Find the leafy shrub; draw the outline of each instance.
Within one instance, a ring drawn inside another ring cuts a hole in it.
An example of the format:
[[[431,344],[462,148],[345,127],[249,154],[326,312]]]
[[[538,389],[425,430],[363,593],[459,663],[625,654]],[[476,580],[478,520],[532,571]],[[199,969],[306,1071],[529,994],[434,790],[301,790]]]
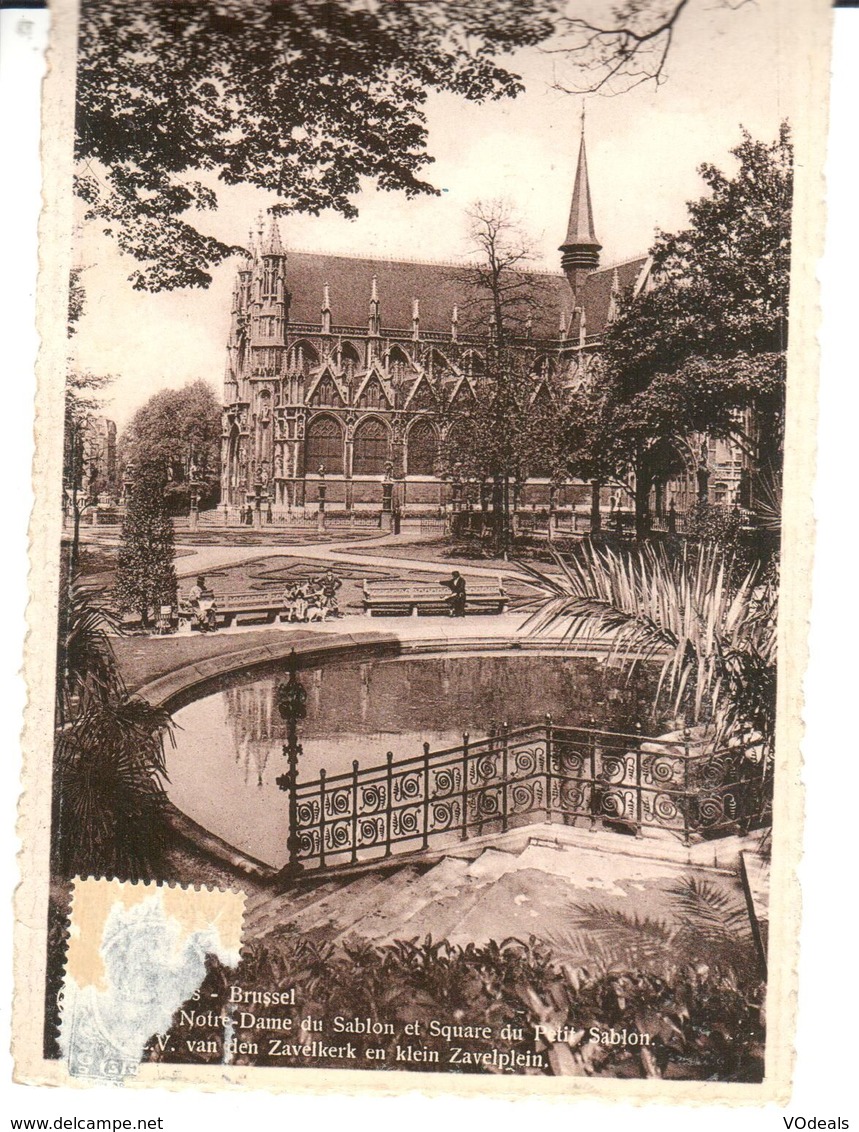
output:
[[[229,987],[270,991],[296,989],[295,1007],[234,1007],[293,1019],[284,1042],[299,1045],[316,1039],[335,1046],[348,1039],[358,1053],[354,1060],[284,1056],[279,1042],[271,1055],[268,1035],[259,1035],[259,1054],[237,1054],[235,1064],[404,1069],[433,1072],[554,1074],[759,1081],[763,1072],[762,981],[721,963],[673,964],[663,970],[614,970],[592,974],[555,960],[545,943],[515,939],[463,946],[426,939],[379,944],[355,940],[337,944],[317,942],[292,930],[278,930],[249,946],[238,968],[231,972],[212,960],[198,1000],[218,1016],[229,1010]],[[177,1013],[165,1053],[160,1042],[151,1042],[151,1060],[220,1061],[222,1053],[194,1053],[185,1039],[221,1041],[220,1025],[188,1031]],[[518,1068],[451,1061],[452,1044],[481,1055],[497,1051],[519,1055]],[[650,1047],[611,1045],[591,1040],[591,1029],[650,1033]],[[433,1018],[444,1024],[491,1028],[493,1035],[450,1040],[428,1032]],[[335,1018],[371,1020],[381,1032],[369,1035],[332,1033]],[[415,1064],[397,1060],[397,1049],[410,1046],[430,1051],[434,1058]],[[322,1033],[301,1028],[307,1016],[325,1021]],[[369,1047],[386,1051],[384,1059],[365,1057]],[[405,1032],[418,1022],[420,1036]],[[242,1038],[257,1038],[253,1032],[243,1031]]]

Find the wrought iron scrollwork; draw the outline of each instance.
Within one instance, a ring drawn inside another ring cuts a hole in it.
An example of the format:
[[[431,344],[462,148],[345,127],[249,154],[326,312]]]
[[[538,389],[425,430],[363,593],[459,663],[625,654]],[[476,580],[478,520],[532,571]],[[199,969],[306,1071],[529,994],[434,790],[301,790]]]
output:
[[[715,752],[679,750],[679,744],[553,726],[549,720],[545,727],[506,729],[472,745],[465,734],[462,747],[433,754],[426,745],[423,756],[399,768],[389,754],[387,764],[362,770],[356,761],[351,775],[328,781],[323,772],[318,783],[286,783],[294,792],[297,856],[318,868],[391,855],[393,851],[433,848],[433,837],[468,837],[530,821],[578,821],[644,835],[651,829],[670,832],[688,843],[690,837],[713,837],[763,822],[771,810],[772,773],[742,747]]]

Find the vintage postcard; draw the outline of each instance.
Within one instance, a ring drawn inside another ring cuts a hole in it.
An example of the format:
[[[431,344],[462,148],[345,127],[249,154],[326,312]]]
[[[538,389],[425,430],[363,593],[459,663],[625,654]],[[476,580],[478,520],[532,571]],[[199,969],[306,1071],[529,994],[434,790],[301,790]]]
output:
[[[817,311],[830,15],[825,1],[448,0],[56,0],[45,92],[39,379],[14,1037],[18,1080],[52,1084],[454,1093],[756,1104],[790,1095],[803,803],[797,780],[812,534]]]

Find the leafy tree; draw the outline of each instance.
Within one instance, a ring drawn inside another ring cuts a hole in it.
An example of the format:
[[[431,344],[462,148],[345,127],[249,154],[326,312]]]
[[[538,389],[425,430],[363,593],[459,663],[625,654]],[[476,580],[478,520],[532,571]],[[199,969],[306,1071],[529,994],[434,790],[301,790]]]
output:
[[[69,509],[72,520],[72,539],[69,553],[72,574],[76,571],[80,550],[80,524],[84,513],[96,502],[99,492],[108,486],[105,477],[106,469],[100,467],[94,430],[94,426],[101,414],[102,407],[98,394],[113,380],[113,376],[93,374],[89,371],[77,371],[69,368],[66,379],[64,417],[63,480],[64,503]]]
[[[350,0],[206,0],[138,0],[83,0],[80,14],[75,155],[78,165],[76,188],[88,216],[142,264],[129,276],[137,289],[156,290],[209,285],[211,268],[236,251],[199,227],[188,215],[218,208],[218,185],[253,185],[278,195],[275,213],[337,211],[350,218],[358,213],[351,199],[365,177],[386,191],[401,190],[409,196],[438,192],[420,173],[431,162],[424,105],[429,91],[449,92],[473,102],[516,96],[524,88],[520,77],[499,61],[519,48],[540,45],[570,66],[577,81],[560,89],[616,93],[645,81],[664,82],[666,62],[683,10],[699,0],[627,0],[596,21],[556,0],[473,0],[466,4],[424,0],[420,4]],[[719,0],[723,7],[740,7],[750,0]]]
[[[462,387],[441,411],[446,424],[446,440],[441,450],[446,474],[481,484],[481,505],[488,503],[485,487],[490,485],[496,549],[507,556],[511,537],[511,517],[517,493],[531,475],[552,475],[561,464],[562,456],[557,425],[560,409],[560,391],[553,375],[535,376],[532,372],[533,352],[488,345],[483,372],[470,377],[471,396],[462,396]]]
[[[528,269],[534,258],[533,247],[509,201],[477,201],[468,212],[468,236],[475,261],[456,271],[454,277],[465,293],[463,322],[466,330],[482,336],[483,365],[469,377],[472,396],[457,396],[444,407],[448,436],[443,454],[447,472],[481,483],[481,500],[486,501],[483,485],[491,483],[496,549],[506,554],[509,548],[511,507],[517,492],[529,475],[552,473],[560,463],[557,427],[560,393],[553,373],[532,373],[536,351],[523,349],[531,318],[538,313],[548,297],[548,287]]]
[[[236,250],[194,226],[187,213],[217,208],[217,185],[251,185],[278,194],[275,213],[337,211],[350,218],[358,213],[350,198],[368,177],[384,190],[403,190],[407,196],[437,192],[419,173],[430,161],[424,105],[429,90],[453,93],[474,102],[513,96],[523,89],[519,76],[500,65],[497,58],[552,35],[554,6],[544,0],[472,0],[467,5],[430,0],[417,4],[330,0],[172,2],[168,0],[86,0],[82,5],[79,39],[75,157],[78,163],[76,190],[86,203],[87,215],[142,264],[130,275],[135,288],[153,290],[209,285],[211,268]]]
[[[64,415],[63,478],[64,507],[70,508],[73,527],[71,544],[69,552],[71,573],[74,577],[79,557],[80,541],[80,525],[83,514],[96,500],[99,492],[108,486],[105,477],[106,469],[98,467],[98,455],[94,447],[93,425],[103,409],[98,394],[113,380],[112,376],[95,374],[68,366],[66,377]],[[68,338],[73,338],[85,306],[85,293],[82,282],[82,269],[77,267],[70,271],[67,325]]]
[[[135,470],[135,476],[123,521],[114,592],[120,610],[139,613],[144,626],[149,625],[151,612],[157,612],[158,606],[176,603],[177,583],[174,561],[175,546],[174,533],[165,495],[165,476],[158,465],[145,464]]]
[[[745,130],[742,142],[732,151],[740,166],[733,179],[709,164],[699,169],[711,193],[689,206],[691,227],[676,234],[660,233],[653,249],[655,286],[634,300],[629,299],[604,336],[599,386],[574,395],[568,415],[572,465],[582,474],[611,472],[619,479],[632,470],[638,535],[648,532],[650,491],[654,484],[698,463],[690,438],[695,432],[725,438],[743,448],[760,475],[778,473],[782,459],[790,249],[792,150],[786,123],[773,143],[755,141]]]
[[[154,395],[135,412],[121,439],[123,461],[138,467],[145,463],[160,465],[168,474],[168,495],[172,498],[178,496],[185,502],[190,467],[193,462],[201,489],[201,501],[216,499],[220,474],[221,408],[210,385],[200,379],[179,390],[163,390]]]

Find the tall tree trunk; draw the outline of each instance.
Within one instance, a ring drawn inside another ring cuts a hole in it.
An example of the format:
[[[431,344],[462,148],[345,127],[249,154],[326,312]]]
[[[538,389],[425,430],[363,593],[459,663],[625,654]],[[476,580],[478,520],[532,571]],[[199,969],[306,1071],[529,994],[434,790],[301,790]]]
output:
[[[591,484],[591,509],[590,514],[591,534],[600,532],[601,528],[601,514],[600,501],[601,485],[598,480],[593,480]]]
[[[649,499],[652,482],[651,476],[644,467],[637,467],[636,472],[635,499],[635,531],[637,540],[646,540],[650,533],[650,510]]]
[[[499,474],[493,477],[492,502],[494,538],[496,552],[502,556],[504,548],[504,497],[503,480]]]
[[[78,501],[77,488],[73,485],[72,492],[72,508],[73,530],[72,542],[70,550],[69,569],[69,576],[71,581],[75,578],[77,571],[79,555],[80,539],[80,527],[81,515]]]

